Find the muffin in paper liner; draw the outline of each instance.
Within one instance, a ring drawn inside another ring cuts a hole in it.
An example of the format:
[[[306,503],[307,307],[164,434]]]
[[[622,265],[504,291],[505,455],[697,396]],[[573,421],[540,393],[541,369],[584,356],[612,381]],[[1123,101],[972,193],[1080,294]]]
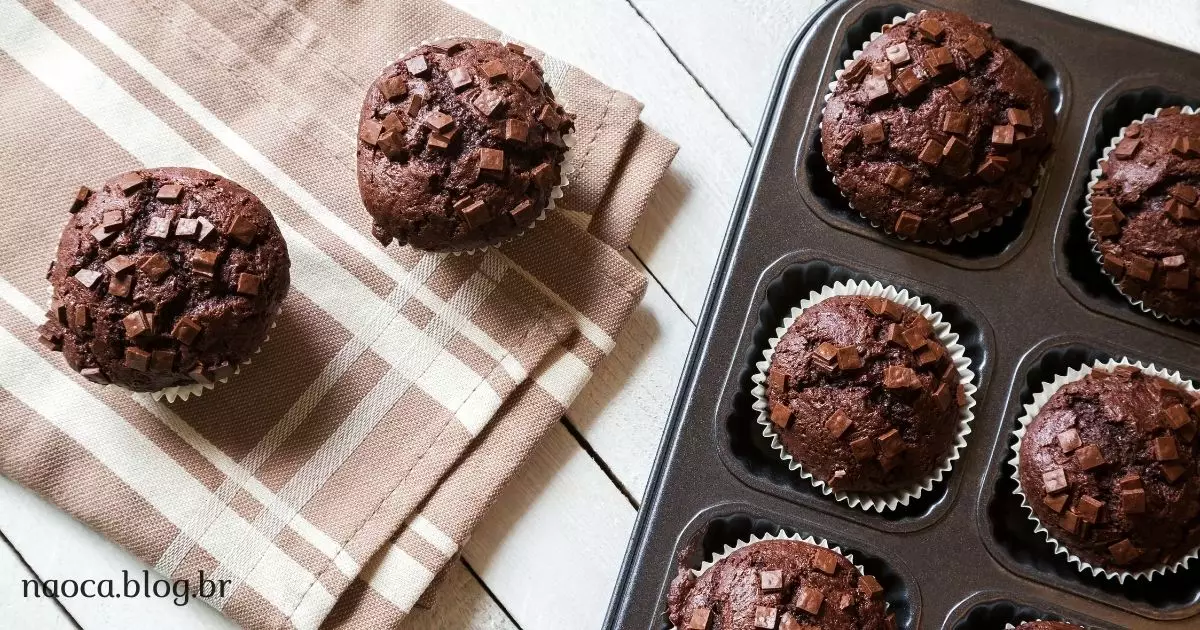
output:
[[[1191,561],[1200,557],[1200,547],[1193,550],[1175,563],[1137,572],[1112,571],[1092,564],[1072,554],[1066,545],[1054,538],[1037,517],[1022,488],[1020,477],[1020,451],[1022,442],[1028,428],[1048,400],[1060,389],[1067,384],[1081,380],[1095,369],[1110,371],[1119,366],[1131,366],[1147,374],[1165,379],[1189,392],[1195,392],[1196,388],[1178,372],[1158,368],[1152,364],[1130,361],[1126,356],[1119,360],[1097,361],[1092,364],[1068,370],[1066,374],[1058,375],[1050,382],[1043,382],[1041,391],[1034,394],[1032,403],[1024,405],[1024,413],[1019,420],[1020,427],[1013,433],[1017,440],[1011,449],[1013,456],[1008,462],[1013,468],[1012,479],[1017,483],[1015,492],[1021,499],[1021,506],[1028,511],[1028,517],[1035,525],[1035,533],[1043,534],[1056,553],[1066,556],[1069,563],[1074,564],[1079,572],[1097,577],[1103,576],[1123,584],[1126,579],[1144,579],[1150,582],[1155,575],[1171,573],[1187,569]]]
[[[1090,244],[1097,263],[1106,277],[1110,279],[1117,290],[1123,296],[1134,306],[1156,318],[1163,319],[1183,325],[1192,325],[1198,321],[1194,319],[1173,317],[1156,311],[1145,305],[1143,301],[1127,294],[1121,288],[1118,280],[1104,269],[1103,258],[1100,248],[1100,243],[1093,230],[1093,208],[1092,201],[1095,187],[1103,173],[1102,166],[1107,160],[1109,155],[1123,138],[1128,127],[1134,123],[1142,123],[1157,117],[1164,108],[1160,107],[1150,113],[1144,114],[1141,118],[1121,127],[1108,145],[1102,151],[1101,156],[1090,173],[1086,196],[1086,204],[1083,210]],[[1196,110],[1189,106],[1182,106],[1181,113],[1190,115],[1197,114]]]
[[[788,534],[781,529],[778,533],[761,535],[753,534],[746,540],[740,540],[733,545],[724,545],[723,551],[713,554],[696,569],[690,569],[693,575],[698,578],[718,562],[736,551],[748,546],[765,541],[788,540],[801,542],[826,549],[835,553],[849,561],[860,574],[864,576],[869,575],[864,567],[856,563],[852,555],[844,551],[839,547],[831,544],[825,539],[812,536],[802,536],[796,533]],[[885,614],[890,609],[890,605],[884,600]],[[682,630],[675,626],[672,626],[672,630]]]
[[[137,392],[126,390],[131,396],[148,395],[156,402],[166,398],[167,403],[173,403],[177,400],[187,401],[190,396],[201,396],[205,390],[214,390],[216,382],[227,383],[234,376],[240,374],[242,366],[252,364],[252,358],[248,358],[234,366],[232,374],[228,377],[215,379],[209,384],[195,383],[173,386],[150,392]],[[271,315],[270,329],[274,329],[277,323],[278,315],[282,310],[282,306]],[[251,354],[260,354],[263,345],[270,340],[269,330],[261,344]],[[111,387],[124,390],[121,386],[110,383],[99,387],[106,388]],[[48,287],[47,292],[52,300],[53,297],[53,287]]]
[[[465,255],[469,256],[484,252],[493,247],[500,247],[522,237],[528,232],[536,228],[538,223],[544,220],[549,213],[557,209],[556,201],[564,196],[563,190],[569,185],[569,177],[575,173],[575,157],[573,148],[576,142],[575,132],[563,135],[563,141],[568,147],[559,161],[560,175],[560,181],[552,190],[546,205],[530,225],[513,235],[498,243],[462,251],[444,252],[457,256]],[[422,47],[445,41],[464,39],[489,39],[484,37],[470,36],[443,36],[424,40],[412,46],[402,53],[397,59],[403,59]],[[570,112],[566,101],[556,91],[554,100]],[[511,42],[507,37],[492,41],[499,41],[506,44]]]
[[[966,446],[966,436],[970,434],[977,387],[973,383],[975,376],[965,349],[959,342],[959,337],[943,319],[940,313],[907,290],[876,282],[855,281],[845,282],[840,281],[812,293],[783,320],[763,352],[763,360],[756,363],[758,372],[751,377],[755,384],[751,392],[754,398],[753,409],[758,412],[757,423],[763,427],[762,435],[771,439],[771,448],[777,451],[790,470],[796,471],[825,495],[862,510],[879,512],[894,510],[901,505],[906,506],[941,481],[960,457],[961,449]],[[855,295],[884,298],[910,308],[928,320],[957,370],[966,395],[967,403],[959,407],[959,428],[949,451],[934,473],[922,482],[906,489],[878,494],[839,491],[812,475],[784,447],[769,416],[766,389],[766,383],[775,346],[803,311],[833,296]]]
[[[872,227],[900,240],[918,243],[948,245],[955,242],[963,242],[978,236],[1002,225],[1020,206],[994,220],[991,224],[963,235],[937,241],[930,241],[912,238],[896,233],[892,226],[885,226],[870,219],[859,211],[859,216],[868,222]],[[845,72],[854,64],[873,41],[883,35],[884,29],[871,33],[859,48],[853,51],[850,58],[844,60],[841,68],[837,69],[834,74],[834,80],[827,85],[827,89],[822,102],[827,103],[833,96],[839,81]],[[1046,161],[1042,160],[1033,185],[1022,192],[1023,199],[1030,199],[1044,176],[1046,169]],[[842,191],[830,166],[826,162],[826,171],[830,173],[842,197],[850,208],[857,211],[852,202]],[[904,15],[894,17],[885,29],[902,23],[920,14],[909,12]],[[823,106],[819,120],[823,120],[825,116],[825,109]]]

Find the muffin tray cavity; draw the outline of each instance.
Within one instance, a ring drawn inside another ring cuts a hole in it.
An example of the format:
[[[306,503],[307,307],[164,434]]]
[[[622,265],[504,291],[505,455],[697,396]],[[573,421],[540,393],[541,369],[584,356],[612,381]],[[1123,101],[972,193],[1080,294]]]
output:
[[[1099,359],[1128,357],[1195,377],[1200,373],[1200,328],[1156,319],[1131,305],[1103,274],[1091,251],[1082,214],[1089,171],[1119,128],[1160,107],[1200,103],[1200,56],[1016,1],[905,2],[845,0],[830,2],[810,19],[786,52],[736,207],[707,303],[609,611],[606,627],[665,630],[667,591],[680,566],[695,568],[707,556],[752,534],[789,532],[817,536],[853,552],[856,560],[882,581],[900,628],[988,629],[1043,617],[1099,628],[1193,628],[1200,625],[1200,563],[1183,572],[1123,584],[1081,573],[1045,541],[1015,496],[1008,459],[1021,409],[1044,380]],[[997,35],[1033,69],[1049,89],[1059,118],[1053,151],[1035,194],[1000,226],[971,239],[946,245],[912,243],[883,234],[857,215],[839,194],[820,154],[820,123],[826,88],[853,50],[896,16],[944,7],[992,24]],[[767,341],[786,314],[812,291],[840,280],[877,281],[909,290],[936,308],[960,335],[977,377],[973,429],[955,467],[933,491],[892,512],[865,512],[822,495],[781,461],[755,422],[751,377]]]

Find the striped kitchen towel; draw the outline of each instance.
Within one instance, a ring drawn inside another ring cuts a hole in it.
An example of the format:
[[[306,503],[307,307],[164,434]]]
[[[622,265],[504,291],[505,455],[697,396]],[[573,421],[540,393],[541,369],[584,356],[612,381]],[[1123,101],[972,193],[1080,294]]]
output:
[[[641,299],[647,280],[620,253],[677,147],[639,122],[640,104],[572,67],[546,58],[547,81],[578,116],[572,180],[559,210],[515,242],[474,256],[434,255],[375,243],[355,185],[356,116],[367,86],[385,65],[421,40],[451,35],[502,38],[501,34],[433,0],[0,0],[0,183],[0,473],[33,489],[170,577],[230,579],[231,588],[206,600],[245,628],[389,627],[406,614],[455,555],[506,481],[580,391]],[[49,286],[44,278],[75,188],[139,166],[190,165],[223,174],[255,192],[274,213],[290,247],[293,287],[269,342],[240,375],[211,393],[173,404],[86,382],[36,342]]]

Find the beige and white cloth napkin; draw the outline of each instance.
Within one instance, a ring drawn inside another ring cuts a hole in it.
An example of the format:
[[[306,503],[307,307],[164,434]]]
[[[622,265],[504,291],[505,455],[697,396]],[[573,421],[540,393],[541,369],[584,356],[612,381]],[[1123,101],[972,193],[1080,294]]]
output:
[[[547,58],[547,79],[578,117],[573,174],[559,211],[516,242],[472,256],[429,255],[373,242],[354,174],[356,117],[366,87],[380,69],[421,40],[453,35],[503,37],[499,33],[433,0],[0,0],[0,417],[0,473],[26,485],[170,577],[228,579],[232,588],[207,600],[245,628],[388,628],[407,613],[456,554],[497,493],[588,380],[645,292],[646,280],[620,253],[677,147],[638,121],[641,104],[575,69]],[[276,215],[290,248],[293,286],[271,339],[239,376],[200,397],[171,404],[88,383],[36,342],[48,292],[44,276],[75,188],[139,166],[190,165],[224,174],[254,191]]]

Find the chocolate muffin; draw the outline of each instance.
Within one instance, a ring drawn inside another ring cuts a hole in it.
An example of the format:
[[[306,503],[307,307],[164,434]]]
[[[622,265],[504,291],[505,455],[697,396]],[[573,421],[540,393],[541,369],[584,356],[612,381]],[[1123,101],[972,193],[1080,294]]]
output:
[[[1065,384],[1048,399],[1026,430],[1019,452],[1020,487],[1039,522],[1072,554],[1097,567],[1111,571],[1132,573],[1173,564],[1200,546],[1200,477],[1198,473],[1197,422],[1200,417],[1200,397],[1167,381],[1130,366],[1119,366],[1110,371],[1097,368],[1080,380]]]
[[[930,478],[951,453],[960,423],[959,408],[967,403],[965,390],[953,361],[926,318],[909,308],[883,297],[834,296],[804,310],[776,344],[766,382],[767,414],[785,450],[818,480],[844,492],[877,493],[908,488]]]
[[[374,220],[373,235],[385,246],[394,241],[430,251],[465,251],[506,241],[529,227],[548,206],[553,190],[560,182],[560,164],[568,148],[564,136],[573,130],[573,117],[558,104],[550,87],[544,83],[542,66],[518,45],[471,39],[455,39],[424,45],[386,69],[369,89],[361,111],[358,141],[358,176],[361,199]]]
[[[95,383],[118,385],[141,393],[180,385],[209,384],[227,378],[262,345],[290,285],[287,245],[270,213],[252,193],[225,178],[195,168],[157,168],[132,171],[113,178],[96,191],[80,188],[48,274],[54,292],[47,322],[40,329],[42,344],[63,353],[68,365]]]
[[[782,539],[761,541],[744,546],[714,564],[699,577],[682,565],[669,590],[668,613],[671,624],[678,630],[751,630],[765,628],[784,630],[889,630],[895,627],[894,615],[887,614],[882,587],[874,577],[861,574],[845,557],[828,549],[799,541]]]
[[[920,241],[942,241],[971,234],[994,224],[1021,204],[1025,192],[1035,184],[1040,165],[1049,151],[1056,123],[1048,92],[1031,69],[992,34],[990,27],[954,12],[924,11],[892,27],[866,46],[860,57],[840,76],[825,108],[821,131],[823,154],[840,190],[858,212],[887,231]]]
[[[1039,620],[1037,621],[1025,622],[1015,627],[1015,630],[1083,630],[1085,629],[1081,626],[1060,622]]]
[[[1183,319],[1200,319],[1200,115],[1183,114],[1178,106],[1162,110],[1156,117],[1129,125],[1119,143],[1100,164],[1102,173],[1094,187],[1091,197],[1091,235],[1098,246],[1103,268],[1114,280],[1121,292],[1157,314]]]

